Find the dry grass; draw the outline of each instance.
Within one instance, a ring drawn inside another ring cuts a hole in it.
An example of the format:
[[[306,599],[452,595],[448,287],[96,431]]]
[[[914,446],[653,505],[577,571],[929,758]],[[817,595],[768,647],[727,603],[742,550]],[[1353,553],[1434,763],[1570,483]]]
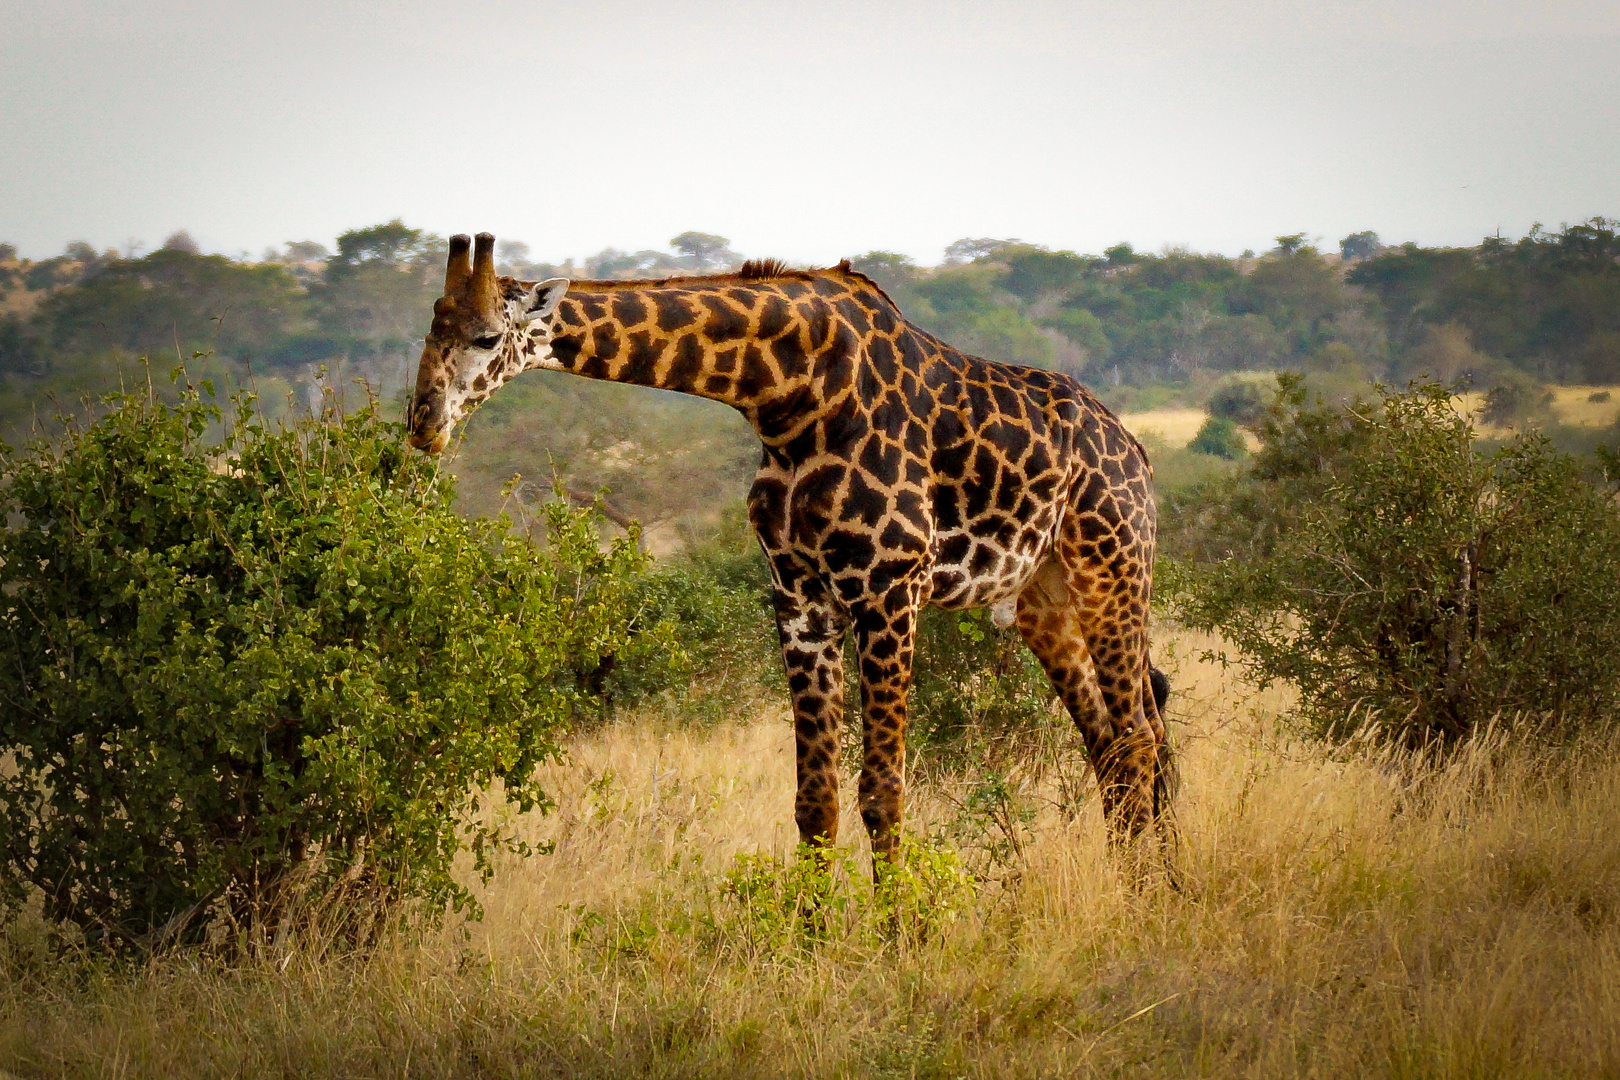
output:
[[[1605,427],[1620,421],[1620,387],[1610,386],[1555,386],[1550,388],[1554,395],[1553,411],[1562,424],[1580,427]],[[1609,401],[1593,402],[1590,398],[1604,391],[1609,392]]]
[[[726,894],[735,855],[791,852],[791,732],[780,715],[701,732],[628,724],[582,738],[554,780],[560,812],[523,826],[557,843],[556,854],[510,866],[486,890],[487,921],[392,945],[367,960],[331,957],[304,941],[231,972],[197,956],[170,957],[134,974],[29,964],[25,941],[12,943],[12,985],[0,990],[0,1067],[24,1076],[972,1076],[1133,1075],[1358,1076],[1613,1075],[1620,1072],[1620,838],[1611,826],[1620,780],[1613,741],[1549,762],[1485,739],[1438,773],[1370,753],[1332,756],[1283,734],[1284,697],[1250,695],[1217,668],[1190,659],[1202,642],[1181,636],[1155,650],[1175,675],[1184,767],[1182,890],[1124,883],[1103,848],[1094,795],[1072,800],[1082,763],[1072,750],[1010,772],[1011,826],[961,811],[972,777],[917,782],[913,826],[954,834],[963,860],[985,873],[976,899],[938,898],[939,930],[925,939],[870,913],[839,916],[821,942],[771,941],[756,913]],[[870,892],[859,880],[842,886],[850,898]]]
[[[1620,422],[1620,387],[1573,385],[1567,386],[1549,385],[1545,387],[1554,396],[1549,410],[1552,419],[1561,424],[1577,428],[1601,428]],[[1511,434],[1513,427],[1500,427],[1484,423],[1479,416],[1486,402],[1487,392],[1475,390],[1458,394],[1454,400],[1458,411],[1472,416],[1481,431],[1493,437],[1505,437]],[[1609,391],[1609,401],[1595,402],[1588,399],[1603,391]]]
[[[1197,408],[1167,408],[1135,413],[1122,414],[1119,419],[1132,433],[1145,440],[1151,438],[1177,448],[1185,447],[1191,442],[1208,416],[1205,410]]]

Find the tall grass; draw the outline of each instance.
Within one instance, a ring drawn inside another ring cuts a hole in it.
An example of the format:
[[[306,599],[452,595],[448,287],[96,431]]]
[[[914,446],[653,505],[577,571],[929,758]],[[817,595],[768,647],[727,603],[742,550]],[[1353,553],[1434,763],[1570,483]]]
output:
[[[1221,670],[1192,660],[1207,642],[1182,634],[1156,650],[1179,688],[1171,710],[1183,751],[1182,888],[1130,886],[1106,854],[1098,811],[1075,746],[982,772],[914,776],[910,828],[944,843],[925,854],[977,870],[977,892],[940,890],[926,933],[873,902],[862,876],[835,870],[828,895],[853,901],[776,938],[758,933],[764,913],[740,894],[741,878],[790,864],[793,760],[791,727],[776,713],[700,730],[630,722],[589,731],[547,778],[560,810],[521,824],[556,853],[509,864],[483,892],[487,919],[354,958],[324,952],[319,933],[262,948],[248,967],[217,968],[203,952],[176,953],[135,972],[47,962],[23,929],[11,935],[0,997],[0,1067],[23,1076],[988,1076],[1114,1075],[1379,1076],[1612,1075],[1620,1071],[1620,837],[1610,825],[1620,794],[1620,747],[1611,741],[1529,753],[1487,731],[1438,767],[1386,752],[1326,751],[1287,735],[1285,696],[1252,694]],[[857,816],[846,807],[845,848],[863,852]]]

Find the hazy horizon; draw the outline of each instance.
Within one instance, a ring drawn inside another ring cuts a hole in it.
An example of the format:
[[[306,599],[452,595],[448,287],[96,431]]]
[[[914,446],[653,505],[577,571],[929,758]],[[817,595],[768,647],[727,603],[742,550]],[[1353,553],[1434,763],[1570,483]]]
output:
[[[945,245],[965,235],[1010,238],[1092,252],[1121,241],[1235,254],[1300,230],[1332,247],[1346,233],[1372,228],[1388,242],[1458,245],[1620,210],[1620,4],[1290,3],[1221,3],[926,5],[636,4],[309,5],[58,3],[47,6],[0,2],[0,135],[13,163],[0,179],[0,238],[38,259],[76,240],[123,250],[132,238],[150,248],[184,228],[207,250],[236,255],[309,238],[330,246],[336,233],[393,218],[442,234],[490,230],[551,262],[613,248],[654,248],[688,228],[723,234],[741,252],[819,264],[881,248],[935,263]]]

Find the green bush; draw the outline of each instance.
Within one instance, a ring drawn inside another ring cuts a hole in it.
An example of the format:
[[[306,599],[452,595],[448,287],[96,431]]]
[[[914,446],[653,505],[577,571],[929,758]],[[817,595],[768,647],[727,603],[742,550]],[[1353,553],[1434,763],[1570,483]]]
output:
[[[534,769],[558,753],[556,735],[584,695],[576,673],[606,656],[659,645],[658,635],[632,637],[629,603],[643,560],[630,539],[602,548],[591,516],[556,503],[546,509],[550,541],[542,550],[495,520],[463,520],[450,510],[451,487],[431,460],[404,451],[398,426],[381,422],[373,409],[271,431],[258,424],[247,401],[229,418],[189,387],[172,407],[148,395],[116,397],[98,422],[26,451],[0,450],[0,590],[3,594],[0,751],[11,764],[0,773],[0,911],[38,902],[47,918],[106,945],[200,936],[211,919],[278,920],[292,899],[341,893],[369,901],[420,900],[409,909],[430,915],[472,899],[451,868],[465,841],[486,877],[498,850],[523,850],[498,809],[547,807]]]
[[[1001,744],[1001,748],[1014,751],[1058,727],[1062,732],[1074,731],[1067,717],[1054,707],[1055,693],[1048,678],[1015,629],[994,627],[983,608],[962,612],[928,608],[919,617],[912,687],[909,698],[908,745],[918,752],[947,761],[983,755],[986,743]],[[849,672],[850,716],[858,719],[851,727],[859,729],[859,696],[854,663]]]
[[[1613,494],[1583,479],[1579,464],[1531,434],[1487,455],[1446,391],[1431,384],[1343,408],[1308,407],[1300,380],[1284,378],[1282,394],[1262,428],[1264,446],[1246,476],[1207,488],[1176,506],[1166,531],[1180,557],[1160,579],[1180,618],[1196,628],[1222,632],[1260,680],[1288,679],[1298,686],[1305,715],[1318,733],[1341,738],[1366,727],[1406,744],[1457,740],[1490,719],[1579,724],[1611,721],[1620,702],[1620,605],[1615,602],[1620,570],[1620,513]]]
[[[1191,451],[1216,457],[1226,460],[1236,460],[1247,456],[1248,450],[1242,432],[1234,421],[1224,416],[1210,415],[1204,422],[1187,448]]]

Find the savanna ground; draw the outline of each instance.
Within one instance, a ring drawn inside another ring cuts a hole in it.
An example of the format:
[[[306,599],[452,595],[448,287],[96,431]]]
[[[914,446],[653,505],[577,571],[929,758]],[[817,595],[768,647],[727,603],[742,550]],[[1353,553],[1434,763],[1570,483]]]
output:
[[[912,872],[874,900],[856,814],[846,807],[844,853],[827,874],[793,870],[791,726],[775,700],[707,729],[676,725],[654,713],[578,734],[549,779],[558,810],[519,825],[556,852],[509,862],[482,893],[487,918],[347,957],[318,932],[258,948],[249,963],[227,967],[198,952],[170,955],[136,970],[46,961],[25,927],[12,931],[0,1004],[0,1067],[22,1076],[1053,1076],[1588,1076],[1620,1074],[1620,839],[1611,827],[1620,774],[1612,738],[1541,756],[1484,735],[1437,770],[1381,751],[1331,750],[1289,736],[1287,694],[1252,692],[1231,671],[1197,657],[1215,641],[1162,630],[1155,653],[1178,687],[1170,709],[1183,770],[1179,891],[1159,878],[1133,888],[1109,854],[1077,739],[985,751],[994,769],[912,770]],[[821,895],[820,917],[806,919],[790,901],[804,891]]]

